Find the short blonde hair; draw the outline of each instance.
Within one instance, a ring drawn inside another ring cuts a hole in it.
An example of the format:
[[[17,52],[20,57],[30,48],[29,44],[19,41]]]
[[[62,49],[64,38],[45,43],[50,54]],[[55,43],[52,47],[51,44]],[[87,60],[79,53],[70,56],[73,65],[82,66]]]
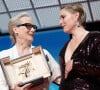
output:
[[[70,3],[72,4],[68,4],[61,7],[61,9],[65,9],[72,13],[79,12],[79,16],[78,20],[80,25],[84,25],[84,24],[86,21],[86,13],[82,5],[78,3]]]
[[[13,43],[16,43],[16,39],[15,34],[13,31],[13,27],[18,26],[16,25],[21,24],[21,20],[19,20],[23,17],[27,17],[31,18],[28,13],[24,12],[23,12],[21,13],[20,13],[14,17],[12,17],[9,21],[8,25],[8,29],[10,34],[10,37]]]

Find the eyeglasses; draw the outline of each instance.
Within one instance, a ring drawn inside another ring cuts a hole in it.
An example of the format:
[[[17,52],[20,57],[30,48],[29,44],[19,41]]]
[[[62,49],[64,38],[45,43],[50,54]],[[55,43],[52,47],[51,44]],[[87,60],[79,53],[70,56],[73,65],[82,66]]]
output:
[[[33,27],[36,31],[37,30],[37,26],[35,25],[33,25],[29,23],[23,23],[25,24],[21,24],[17,25],[17,27],[24,26],[28,29],[31,30]]]

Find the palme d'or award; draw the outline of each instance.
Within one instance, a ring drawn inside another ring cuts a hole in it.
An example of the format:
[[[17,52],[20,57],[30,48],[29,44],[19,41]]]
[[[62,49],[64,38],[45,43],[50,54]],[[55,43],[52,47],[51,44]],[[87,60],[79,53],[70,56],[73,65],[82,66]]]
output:
[[[47,60],[46,56],[45,56],[41,46],[38,46],[32,49],[32,53],[29,54],[15,59],[10,61],[10,57],[6,57],[1,59],[0,61],[3,72],[7,83],[10,89],[13,89],[15,84],[20,81],[23,82],[23,83],[19,85],[20,87],[26,84],[30,83],[34,83],[33,86],[36,86],[42,84],[44,79],[50,77],[51,75],[51,71],[48,64],[48,60]]]

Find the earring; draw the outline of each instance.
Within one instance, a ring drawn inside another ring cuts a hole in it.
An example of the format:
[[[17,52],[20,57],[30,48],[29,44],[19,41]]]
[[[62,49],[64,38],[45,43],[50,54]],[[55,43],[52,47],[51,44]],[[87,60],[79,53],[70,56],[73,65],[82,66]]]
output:
[[[16,34],[17,37],[18,35],[18,33],[14,33]]]
[[[76,25],[79,27],[80,26],[79,22],[77,20]]]

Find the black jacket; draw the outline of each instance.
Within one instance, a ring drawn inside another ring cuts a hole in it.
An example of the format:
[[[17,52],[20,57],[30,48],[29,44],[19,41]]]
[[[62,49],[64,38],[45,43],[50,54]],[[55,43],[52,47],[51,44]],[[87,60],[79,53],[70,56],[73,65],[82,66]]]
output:
[[[73,61],[73,68],[71,72],[69,74],[67,79],[64,78],[65,72],[65,62],[64,57],[66,48],[68,44],[68,41],[62,49],[59,56],[61,69],[62,78],[61,83],[60,90],[100,90],[100,32],[90,32],[84,39],[77,48],[74,52],[71,58]]]

